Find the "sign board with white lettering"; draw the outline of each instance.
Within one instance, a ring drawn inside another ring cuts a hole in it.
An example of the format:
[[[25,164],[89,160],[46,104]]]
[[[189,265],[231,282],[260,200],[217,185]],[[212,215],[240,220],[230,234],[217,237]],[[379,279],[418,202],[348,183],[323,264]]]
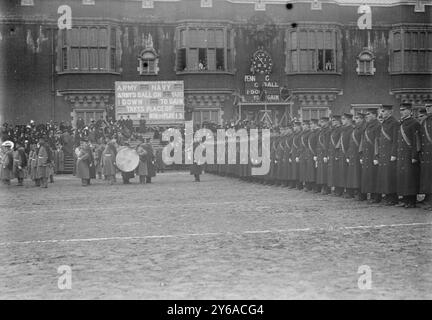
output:
[[[135,122],[141,119],[145,119],[147,124],[163,124],[184,123],[184,81],[115,81],[115,105],[116,119],[120,119],[121,115],[125,120],[128,115]]]
[[[280,102],[280,91],[278,83],[270,79],[270,75],[261,75],[244,75],[245,91],[244,90],[246,102],[259,102],[263,101],[270,102]]]

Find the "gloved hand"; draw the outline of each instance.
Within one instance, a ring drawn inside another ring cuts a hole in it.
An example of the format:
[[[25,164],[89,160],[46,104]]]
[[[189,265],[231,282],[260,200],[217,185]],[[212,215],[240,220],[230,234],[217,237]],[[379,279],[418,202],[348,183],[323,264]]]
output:
[[[373,164],[376,165],[378,165],[379,161],[378,163],[378,160],[373,160]]]
[[[394,156],[391,156],[390,161],[393,162],[397,160],[398,159]]]

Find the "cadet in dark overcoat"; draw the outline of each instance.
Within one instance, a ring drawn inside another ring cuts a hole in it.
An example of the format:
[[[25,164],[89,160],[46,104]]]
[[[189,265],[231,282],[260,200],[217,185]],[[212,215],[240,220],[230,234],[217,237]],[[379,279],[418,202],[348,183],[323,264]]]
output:
[[[299,180],[301,185],[305,186],[306,181],[307,169],[308,148],[307,144],[308,138],[310,134],[310,121],[308,120],[304,120],[303,123],[303,129],[302,133],[300,137],[300,145],[299,166]],[[303,190],[307,191],[307,187]]]
[[[299,160],[300,162],[301,142],[300,140],[302,132],[301,122],[299,121],[295,121],[294,125],[294,130],[295,132],[293,138],[293,144],[291,156],[292,164],[293,179],[295,187],[300,190],[302,186],[299,180],[300,172],[300,167]]]
[[[432,175],[432,104],[427,104],[426,108],[428,112],[426,116],[421,123],[420,140],[421,138],[420,159],[420,188],[419,192],[426,195],[423,203],[426,209],[432,209],[432,183],[431,179]]]
[[[355,127],[350,136],[348,151],[346,161],[348,163],[347,174],[347,179],[346,188],[347,194],[356,196],[357,200],[363,200],[360,195],[361,179],[360,149],[359,151],[361,139],[365,129],[365,114],[359,112],[354,118],[355,123]]]
[[[381,200],[381,195],[377,193],[376,183],[377,181],[377,171],[378,169],[376,157],[377,153],[375,140],[376,140],[380,132],[381,125],[377,118],[378,112],[376,108],[370,108],[367,110],[366,119],[367,121],[365,130],[362,138],[360,147],[362,168],[361,187],[362,199],[366,198],[367,193],[371,194],[370,202],[379,203]]]
[[[420,130],[421,126],[419,122],[411,116],[413,106],[409,103],[402,103],[400,107],[401,118],[400,125],[398,132],[397,167],[396,176],[397,174],[397,194],[403,197],[403,205],[407,208],[412,208],[416,207],[416,197],[419,192],[420,168],[419,158],[420,144]]]
[[[378,161],[377,184],[377,193],[385,195],[385,201],[386,205],[394,205],[398,203],[397,193],[396,174],[395,176],[396,168],[397,138],[399,123],[392,115],[393,105],[383,105],[382,110],[383,121],[381,125],[380,131],[376,140],[378,153],[376,158]]]
[[[320,122],[321,128],[318,136],[317,145],[317,168],[316,179],[317,189],[321,188],[321,194],[329,194],[328,179],[328,149],[330,141],[330,137],[331,129],[329,125],[329,117],[321,117]]]
[[[338,156],[339,160],[337,170],[338,174],[335,183],[335,194],[342,195],[347,186],[347,182],[348,164],[346,160],[348,158],[349,146],[349,141],[354,128],[352,121],[353,115],[350,113],[344,113],[341,118],[342,122],[342,129],[339,142]],[[351,198],[354,196],[347,192],[344,196],[347,198]]]
[[[340,166],[341,159],[339,157],[340,139],[341,133],[343,129],[341,125],[341,115],[334,115],[332,118],[332,129],[330,135],[330,141],[328,151],[328,181],[327,183],[329,188],[336,187],[337,182],[339,173],[338,170]],[[337,191],[336,195],[340,196],[341,192],[338,190],[334,190]]]

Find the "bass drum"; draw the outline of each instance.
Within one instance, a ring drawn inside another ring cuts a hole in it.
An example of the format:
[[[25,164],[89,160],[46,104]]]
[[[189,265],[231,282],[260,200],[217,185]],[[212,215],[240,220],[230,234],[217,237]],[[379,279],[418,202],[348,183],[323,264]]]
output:
[[[133,171],[138,167],[139,163],[139,156],[137,152],[135,150],[128,147],[121,147],[118,151],[116,158],[116,167],[123,172],[129,172]]]

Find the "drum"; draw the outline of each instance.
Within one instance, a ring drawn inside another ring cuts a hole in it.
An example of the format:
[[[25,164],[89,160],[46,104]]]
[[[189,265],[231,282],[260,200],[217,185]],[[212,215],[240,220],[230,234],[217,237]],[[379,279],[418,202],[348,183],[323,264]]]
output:
[[[128,147],[123,147],[118,150],[118,152],[116,158],[116,166],[123,172],[129,172],[133,171],[138,167],[139,161],[139,156],[135,150]]]

